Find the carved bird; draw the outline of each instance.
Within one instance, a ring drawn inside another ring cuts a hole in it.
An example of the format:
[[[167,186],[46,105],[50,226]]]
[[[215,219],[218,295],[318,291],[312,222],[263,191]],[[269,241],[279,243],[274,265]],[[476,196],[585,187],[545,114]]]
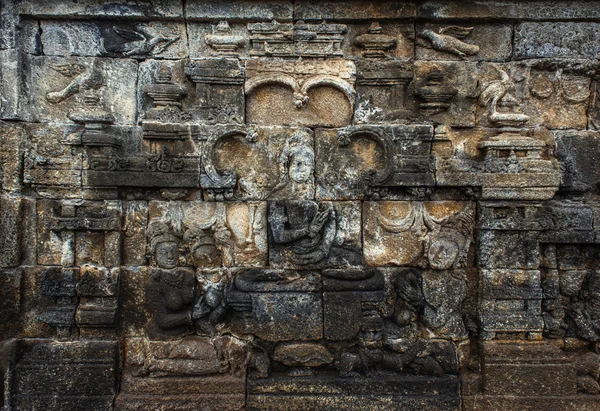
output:
[[[105,49],[110,52],[121,53],[125,56],[147,55],[152,54],[158,55],[165,51],[168,46],[169,46],[179,39],[179,37],[174,37],[154,36],[139,28],[138,31],[121,28],[114,26],[113,29],[118,35],[127,41],[121,45]]]
[[[66,77],[71,77],[76,76],[65,88],[59,91],[46,93],[46,99],[52,103],[59,103],[76,94],[86,89],[96,89],[103,85],[103,80],[98,61],[94,60],[91,67],[89,69],[85,66],[80,64],[68,64],[51,66],[51,68]]]
[[[420,33],[419,36],[428,40],[434,49],[439,51],[443,51],[458,55],[462,58],[477,54],[480,48],[477,45],[469,44],[459,40],[469,35],[472,31],[473,27],[468,28],[456,26],[451,26],[441,29],[438,34],[432,30],[427,29]]]
[[[491,81],[483,90],[479,98],[480,102],[484,105],[489,105],[493,115],[496,111],[497,105],[514,86],[510,78],[506,72],[495,66],[491,66],[500,74],[500,79]]]

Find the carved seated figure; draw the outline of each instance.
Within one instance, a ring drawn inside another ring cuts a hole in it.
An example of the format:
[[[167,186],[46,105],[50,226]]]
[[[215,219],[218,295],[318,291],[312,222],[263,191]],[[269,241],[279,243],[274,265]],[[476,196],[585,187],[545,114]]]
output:
[[[197,228],[194,227],[189,229],[184,233],[183,240],[186,247],[189,251],[188,264],[189,264],[195,267],[217,267],[221,265],[222,261],[222,255],[216,244],[214,236],[210,230]]]
[[[305,201],[286,200],[273,202],[270,206],[269,219],[274,249],[279,250],[282,259],[289,264],[304,266],[330,262],[334,265],[354,265],[360,258],[356,251],[342,247],[336,239],[337,229],[336,210],[331,202],[323,202],[319,204],[313,201]]]
[[[150,326],[152,334],[156,336],[176,336],[186,334],[192,324],[192,307],[194,300],[196,279],[192,269],[178,267],[179,261],[178,241],[176,237],[170,233],[168,226],[164,223],[155,221],[150,224],[148,231],[152,261],[154,266],[151,277],[148,282],[146,292],[147,301],[152,317]]]

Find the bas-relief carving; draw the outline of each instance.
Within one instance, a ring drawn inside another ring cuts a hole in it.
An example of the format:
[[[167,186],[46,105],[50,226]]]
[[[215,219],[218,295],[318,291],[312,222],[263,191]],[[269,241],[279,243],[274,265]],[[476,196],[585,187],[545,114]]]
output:
[[[116,124],[131,124],[135,116],[135,91],[127,85],[135,83],[137,76],[137,65],[134,61],[91,57],[50,57],[40,56],[31,58],[31,74],[35,81],[32,86],[35,91],[34,98],[35,115],[39,120],[66,123],[68,113],[76,107],[85,90],[98,90],[105,105],[121,108],[110,113],[115,117]]]
[[[316,137],[317,151],[317,196],[324,199],[335,198],[354,199],[371,198],[378,199],[385,196],[385,192],[396,187],[413,187],[433,185],[433,175],[434,165],[431,153],[431,143],[433,139],[433,127],[425,125],[408,126],[353,126],[337,130],[318,130]]]
[[[297,15],[313,16],[304,21],[254,8],[251,17],[238,15],[247,6],[206,4],[203,14],[186,3],[190,21],[104,21],[91,11],[77,20],[59,19],[24,17],[28,43],[23,55],[24,104],[32,106],[24,116],[22,143],[12,144],[23,158],[0,169],[5,197],[30,196],[2,219],[15,218],[0,249],[25,249],[0,260],[11,268],[24,264],[17,316],[25,318],[18,352],[7,374],[10,407],[36,410],[47,392],[36,380],[42,377],[52,387],[71,383],[67,363],[91,369],[86,360],[107,367],[106,375],[75,379],[82,389],[46,407],[132,410],[187,409],[207,406],[225,409],[405,409],[479,409],[492,397],[505,409],[521,409],[549,394],[558,406],[597,404],[600,326],[596,184],[594,133],[597,79],[597,62],[585,61],[527,58],[526,32],[550,28],[519,25],[513,40],[513,21],[460,18],[395,19],[370,11],[348,19],[342,8],[354,9],[358,4],[301,4]],[[26,373],[52,357],[52,346],[69,346],[38,378]],[[80,393],[98,384],[108,387],[98,398]],[[513,45],[520,60],[511,61]],[[27,227],[15,237],[10,230]]]
[[[436,32],[430,29],[426,29],[419,33],[419,37],[427,40],[430,46],[436,50],[454,54],[462,58],[474,55],[478,53],[480,49],[478,45],[467,43],[461,40],[473,32],[473,27],[448,26],[439,30],[439,32]]]
[[[116,44],[108,45],[105,39],[102,43],[104,50],[104,54],[120,54],[124,56],[138,56],[159,55],[165,51],[169,46],[179,40],[179,37],[167,37],[160,35],[154,35],[141,28],[133,30],[116,26],[113,26],[113,30],[122,40],[121,44]]]
[[[360,252],[360,220],[361,210],[358,202],[320,202],[296,200],[277,200],[269,203],[269,246],[270,262],[274,267],[289,268],[314,268],[361,265],[362,259]]]
[[[290,61],[269,61],[252,59],[246,63],[247,78],[244,89],[247,101],[247,119],[249,123],[309,126],[342,126],[350,123],[354,106],[355,95],[354,84],[355,69],[352,61],[337,59],[326,61],[310,61],[306,60]],[[329,110],[331,106],[338,107],[336,112]]]

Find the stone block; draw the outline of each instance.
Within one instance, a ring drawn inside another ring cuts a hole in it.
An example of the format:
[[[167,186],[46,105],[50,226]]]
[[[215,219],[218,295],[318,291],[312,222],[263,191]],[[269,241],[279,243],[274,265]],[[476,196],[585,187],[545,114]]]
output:
[[[2,177],[0,181],[0,187],[7,192],[17,192],[21,188],[22,180],[22,176],[21,172],[23,165],[23,142],[25,139],[25,129],[20,125],[13,125],[4,123],[0,125],[0,131],[3,135],[2,145],[0,147],[0,158],[1,164],[0,168]]]
[[[183,17],[183,10],[182,3],[178,1],[161,0],[125,1],[118,3],[108,3],[98,0],[86,0],[71,4],[66,4],[59,0],[50,0],[41,4],[34,1],[29,0],[21,2],[18,6],[18,10],[20,14],[29,16],[54,17],[101,17],[105,16],[116,17],[127,17],[131,18],[140,17],[157,17],[172,18]]]
[[[41,30],[41,43],[45,56],[77,56],[94,57],[103,56],[108,57],[176,59],[188,57],[186,28],[182,23],[162,22],[141,23],[89,21],[83,22],[74,21],[66,23],[58,20],[42,20],[40,24]]]
[[[345,20],[370,19],[393,19],[412,18],[416,17],[416,5],[414,1],[394,1],[390,2],[384,1],[378,1],[367,3],[357,0],[353,0],[349,2],[329,1],[302,0],[295,3],[294,17],[297,19],[310,20],[336,19]]]
[[[306,378],[301,378],[279,375],[265,379],[249,378],[247,409],[252,410],[275,409],[289,410],[306,409],[326,409],[353,410],[357,409],[382,410],[460,410],[460,402],[458,391],[459,384],[456,376],[449,376],[440,378],[423,376],[400,376],[383,373],[376,380],[362,377],[342,378],[326,374]]]
[[[363,207],[364,219],[364,255],[366,263],[371,266],[381,266],[392,265],[422,267],[433,266],[455,267],[464,266],[474,227],[474,211],[472,203],[462,202],[434,202],[385,201],[381,202],[365,202]],[[439,243],[434,247],[429,246],[434,243]],[[442,231],[437,230],[443,227]]]
[[[600,172],[597,159],[600,155],[598,148],[598,141],[600,137],[600,133],[592,131],[556,131],[552,133],[556,140],[557,148],[557,156],[561,164],[561,190],[578,193],[585,192],[592,194],[596,194],[598,190],[598,184]]]
[[[515,29],[515,36],[514,57],[519,58],[581,58],[594,59],[599,57],[599,36],[598,23],[587,23],[557,22],[547,23],[527,22],[518,24]]]
[[[24,112],[25,108],[24,90],[22,85],[22,81],[20,71],[22,70],[21,59],[21,54],[16,50],[13,49],[9,50],[0,50],[0,118],[5,119],[27,119],[29,113]]]
[[[233,175],[237,181],[233,187],[226,188],[229,192],[225,198],[237,200],[290,199],[314,199],[314,177],[315,161],[313,132],[308,128],[261,126],[247,128],[245,133],[239,128],[216,134],[207,142],[203,158],[203,167],[206,173],[201,180],[207,198],[212,199],[213,194],[219,189],[219,185],[211,182],[220,180],[219,176]],[[219,170],[216,177],[214,170]]]
[[[22,306],[22,286],[23,268],[14,268],[12,269],[2,269],[0,272],[0,303],[0,320],[4,324],[0,336],[0,340],[7,340],[18,336],[23,330],[23,326],[20,313]]]
[[[118,379],[118,346],[116,342],[108,341],[92,341],[60,342],[49,340],[21,340],[18,344],[17,356],[13,366],[9,371],[7,384],[10,388],[6,403],[10,408],[34,410],[79,410],[83,407],[91,409],[109,409],[112,405],[117,391]]]
[[[238,56],[242,57],[248,55],[250,42],[249,39],[248,23],[230,21],[230,16],[226,16],[219,22],[188,22],[187,27],[189,37],[199,40],[189,43],[191,58],[199,58],[223,56]]]
[[[382,273],[375,269],[355,270],[347,269],[331,269],[323,271],[323,293],[324,337],[329,340],[352,340],[358,335],[364,322],[370,318],[371,310],[384,300],[384,278]]]
[[[129,338],[124,343],[124,367],[120,393],[115,402],[115,410],[154,410],[158,407],[182,411],[195,409],[199,406],[207,410],[243,410],[245,399],[245,381],[247,354],[245,344],[234,337],[227,336],[210,338],[190,336],[178,341],[154,341],[143,338]]]
[[[17,26],[20,20],[17,11],[16,5],[12,2],[4,2],[0,10],[0,50],[15,48],[17,36]]]
[[[83,106],[83,97],[91,90],[95,90],[102,106],[112,114],[116,124],[134,124],[136,112],[136,96],[135,89],[128,86],[136,83],[138,65],[134,60],[78,57],[44,57],[30,57],[31,71],[28,78],[31,83],[30,101],[35,110],[35,117],[43,121],[50,121],[60,123],[71,123],[69,119],[73,117],[75,110]]]
[[[225,3],[213,0],[208,1],[200,0],[193,0],[185,3],[185,14],[187,19],[196,20],[233,19],[238,20],[263,21],[270,21],[278,19],[283,20],[291,20],[293,17],[293,5],[291,0],[267,0],[257,4],[250,0],[237,0]]]
[[[434,24],[421,24],[416,29],[417,39],[416,58],[422,60],[430,60],[505,61],[510,59],[512,50],[512,26],[498,24],[458,26],[451,23],[447,25],[436,23]]]
[[[149,254],[154,253],[152,239],[151,224],[162,224],[170,229],[175,239],[185,250],[180,257],[182,266],[209,267],[220,267],[221,265],[233,267],[254,266],[262,266],[266,264],[267,256],[267,208],[264,202],[249,203],[233,202],[229,203],[193,201],[189,202],[169,201],[150,201],[148,205],[148,238],[147,249]]]
[[[382,57],[405,60],[409,59],[414,57],[414,28],[412,24],[394,22],[382,20],[376,21],[377,17],[373,17],[373,22],[368,21],[357,23],[351,23],[347,25],[347,32],[345,36],[345,40],[342,45],[342,50],[345,57],[361,57],[369,59],[378,59]]]
[[[476,0],[467,3],[463,2],[444,0],[427,0],[419,3],[418,14],[419,18],[460,20],[521,19],[524,15],[533,20],[560,20],[583,19],[593,19],[598,17],[599,11],[593,2],[579,0],[571,1],[567,0],[537,1],[504,0],[500,1]]]
[[[484,393],[492,395],[508,395],[519,396],[536,395],[566,396],[575,394],[577,390],[575,384],[575,370],[573,366],[560,352],[556,347],[542,343],[523,343],[519,344],[509,343],[485,343],[484,348],[484,353],[486,357],[486,363],[483,369],[484,377]]]
[[[434,184],[432,169],[431,145],[433,138],[433,128],[428,125],[399,125],[395,126],[353,126],[342,129],[318,129],[316,133],[317,161],[316,179],[317,183],[317,199],[358,199],[367,198],[378,199],[384,197],[395,187],[429,186]]]
[[[18,197],[12,197],[1,195],[0,200],[0,267],[15,267],[21,264],[21,239],[23,234],[21,230],[22,226],[21,222],[22,218],[22,200]]]
[[[517,63],[500,66],[487,65],[482,68],[480,80],[482,84],[482,90],[494,84],[498,78],[506,74],[514,86],[513,90],[504,95],[503,99],[512,98],[515,102],[514,113],[504,113],[511,117],[510,121],[520,121],[531,126],[541,126],[551,129],[581,129],[587,126],[586,110],[590,95],[590,81],[589,74],[593,67],[584,63],[579,66],[574,66],[570,69],[558,63],[554,65],[545,61],[528,63]],[[484,126],[503,124],[499,113],[490,112],[494,110],[481,96],[479,100],[480,105],[477,115],[477,122]]]
[[[232,322],[233,329],[243,333],[251,333],[264,340],[270,341],[311,340],[320,340],[323,336],[323,308],[321,294],[321,277],[318,272],[310,271],[297,271],[262,269],[246,269],[235,275],[235,289],[228,294],[227,301],[234,311]]]
[[[415,63],[415,78],[408,91],[414,96],[413,115],[420,121],[424,123],[432,122],[458,128],[475,126],[476,99],[478,82],[478,70],[474,64],[459,62],[454,63],[448,62],[430,62],[420,61]]]

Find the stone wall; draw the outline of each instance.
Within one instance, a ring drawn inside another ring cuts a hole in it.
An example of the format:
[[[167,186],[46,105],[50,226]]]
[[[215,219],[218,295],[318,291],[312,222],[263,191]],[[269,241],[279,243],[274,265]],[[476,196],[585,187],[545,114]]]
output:
[[[0,361],[2,402],[6,411],[157,410],[600,410],[600,1],[490,1],[234,0],[58,1],[2,0],[0,9]]]

